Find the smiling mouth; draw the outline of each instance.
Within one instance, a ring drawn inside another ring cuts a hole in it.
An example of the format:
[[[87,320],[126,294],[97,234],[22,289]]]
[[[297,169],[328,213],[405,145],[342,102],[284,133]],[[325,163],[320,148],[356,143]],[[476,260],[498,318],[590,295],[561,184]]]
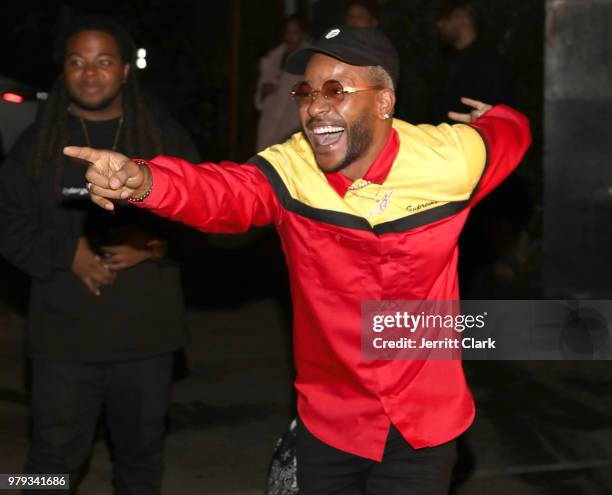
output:
[[[83,92],[88,93],[94,93],[99,92],[100,88],[99,86],[87,86],[83,87]]]
[[[331,146],[335,144],[340,140],[346,130],[342,127],[338,126],[333,126],[329,125],[327,126],[319,126],[311,128],[314,144],[319,147],[324,146]]]

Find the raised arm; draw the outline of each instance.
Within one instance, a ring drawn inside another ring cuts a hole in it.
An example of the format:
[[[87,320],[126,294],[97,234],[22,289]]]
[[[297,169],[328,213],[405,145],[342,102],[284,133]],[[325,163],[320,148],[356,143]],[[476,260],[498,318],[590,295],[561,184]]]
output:
[[[478,131],[485,143],[487,152],[487,161],[471,199],[472,206],[488,194],[510,175],[519,164],[531,143],[531,136],[529,122],[525,115],[505,105],[497,105],[469,125]]]
[[[468,114],[449,112],[449,117],[459,122],[467,124],[477,130],[486,147],[486,164],[481,162],[478,154],[468,153],[467,160],[468,171],[471,181],[476,184],[470,202],[474,205],[493,190],[518,166],[531,142],[531,137],[529,123],[525,115],[505,105],[492,106],[485,103],[467,98],[461,98],[462,103],[474,109]],[[466,140],[464,148],[468,149],[472,146]]]

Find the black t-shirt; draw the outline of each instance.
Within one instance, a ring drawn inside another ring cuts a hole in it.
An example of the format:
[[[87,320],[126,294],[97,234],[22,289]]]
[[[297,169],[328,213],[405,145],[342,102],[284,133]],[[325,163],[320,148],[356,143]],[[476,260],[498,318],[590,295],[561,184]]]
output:
[[[124,204],[119,203],[114,213],[110,214],[90,201],[84,176],[87,164],[81,160],[69,159],[62,172],[61,193],[63,206],[67,209],[82,212],[79,216],[80,228],[87,237],[93,249],[99,251],[102,246],[110,244],[120,244],[125,233],[133,228],[147,231],[154,235],[158,235],[157,231],[160,219],[143,210]],[[124,131],[120,118],[102,121],[85,121],[71,115],[68,122],[69,132],[71,136],[71,144],[89,146],[100,149],[113,149],[119,141],[119,132]]]
[[[120,118],[100,121],[88,121],[82,120],[77,117],[69,115],[68,126],[72,144],[103,149],[112,149],[118,138],[118,131],[121,132],[122,122]],[[74,159],[66,161],[71,166],[66,166],[63,171],[62,190],[62,195],[67,198],[77,198],[82,197],[89,200],[87,189],[85,187],[85,181],[84,174],[87,163]]]
[[[103,361],[136,359],[173,351],[183,346],[187,339],[184,321],[184,307],[178,263],[168,259],[158,261],[148,260],[119,273],[114,284],[101,287],[101,296],[97,297],[91,294],[70,268],[78,238],[84,235],[96,246],[121,242],[121,237],[127,230],[137,228],[171,241],[178,237],[173,229],[179,226],[133,206],[118,206],[114,214],[94,205],[87,196],[61,194],[67,189],[77,190],[85,187],[85,165],[70,163],[45,163],[40,181],[32,181],[27,172],[35,141],[35,126],[24,133],[0,168],[0,253],[32,277],[27,340],[28,354],[32,357],[85,361]],[[78,119],[70,115],[68,122],[69,144],[110,149],[114,144],[119,119],[85,122],[88,140]],[[185,131],[173,121],[159,121],[163,137],[172,134],[173,149],[167,149],[167,153],[197,160],[197,153]]]

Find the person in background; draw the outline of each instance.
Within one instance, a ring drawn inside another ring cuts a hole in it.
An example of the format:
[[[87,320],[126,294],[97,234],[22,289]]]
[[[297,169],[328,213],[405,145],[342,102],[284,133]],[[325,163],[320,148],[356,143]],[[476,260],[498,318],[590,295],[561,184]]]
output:
[[[430,117],[432,122],[449,121],[448,111],[465,112],[469,110],[461,101],[461,97],[467,97],[493,104],[511,104],[513,88],[512,72],[509,65],[482,36],[483,19],[476,0],[448,0],[444,4],[435,21],[435,27],[443,43],[449,50],[438,73],[437,81],[433,83],[432,108]]]
[[[282,43],[273,49],[260,60],[260,73],[254,101],[256,108],[260,113],[257,131],[256,148],[259,151],[271,145],[285,140],[300,128],[300,123],[294,107],[290,99],[280,97],[288,94],[295,83],[299,80],[299,76],[293,75],[283,70],[285,61],[290,54],[305,45],[308,36],[305,23],[301,17],[294,15],[285,20]]]
[[[366,27],[377,28],[379,23],[379,14],[378,5],[375,0],[351,0],[346,10],[345,23],[350,26],[357,27]]]
[[[26,343],[32,371],[31,396],[32,436],[25,468],[27,473],[69,473],[72,492],[93,444],[100,414],[104,410],[112,448],[115,494],[159,494],[161,489],[163,440],[170,395],[173,352],[183,347],[187,340],[179,266],[171,257],[177,227],[154,216],[125,207],[110,216],[89,205],[83,175],[85,163],[66,159],[61,150],[67,144],[95,146],[150,158],[161,153],[182,154],[197,162],[198,153],[185,130],[160,111],[154,112],[138,87],[136,69],[132,64],[136,47],[127,32],[112,19],[97,16],[81,19],[72,24],[56,43],[56,59],[64,66],[34,124],[23,133],[0,168],[0,254],[32,278]]]
[[[499,297],[505,294],[510,298],[515,298],[522,264],[525,257],[525,234],[523,230],[529,221],[531,200],[527,189],[518,175],[507,181],[470,216],[460,239],[459,273],[464,297],[478,299]],[[513,80],[511,68],[488,39],[485,34],[482,8],[477,0],[446,0],[435,21],[435,27],[442,41],[448,50],[433,85],[431,121],[449,121],[448,110],[460,112],[467,111],[460,98],[465,96],[494,104],[511,104],[513,100]],[[511,208],[507,198],[513,198],[515,203]]]

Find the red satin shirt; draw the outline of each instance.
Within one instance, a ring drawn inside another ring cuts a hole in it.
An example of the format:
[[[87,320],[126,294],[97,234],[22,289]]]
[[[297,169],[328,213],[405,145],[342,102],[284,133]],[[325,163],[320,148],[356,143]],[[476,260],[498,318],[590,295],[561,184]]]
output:
[[[360,354],[360,303],[365,300],[458,300],[457,241],[471,208],[514,170],[530,143],[529,125],[525,116],[501,104],[470,125],[413,126],[395,119],[387,145],[362,179],[353,182],[339,174],[323,174],[317,166],[311,148],[300,132],[284,143],[267,149],[243,165],[223,161],[220,165],[205,163],[195,167],[177,158],[159,156],[150,162],[154,187],[142,207],[208,232],[241,232],[254,225],[276,224],[288,265],[294,309],[294,347],[299,415],[310,432],[322,441],[338,449],[380,462],[391,422],[414,448],[435,446],[451,440],[468,428],[474,418],[474,404],[459,361],[365,361]]]

